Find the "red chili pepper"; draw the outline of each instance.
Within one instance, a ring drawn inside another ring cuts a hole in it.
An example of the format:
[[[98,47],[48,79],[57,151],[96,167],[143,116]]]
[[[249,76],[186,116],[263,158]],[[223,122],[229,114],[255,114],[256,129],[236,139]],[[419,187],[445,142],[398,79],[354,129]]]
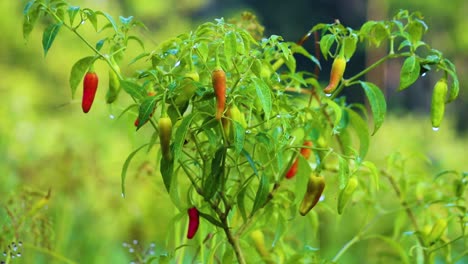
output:
[[[187,236],[188,239],[192,239],[195,235],[198,229],[199,225],[199,213],[196,207],[192,207],[188,209],[189,222]]]
[[[220,120],[223,114],[225,107],[226,97],[226,75],[224,71],[219,67],[217,67],[212,73],[212,82],[216,98],[217,104],[216,108],[216,112],[215,119]]]
[[[301,148],[300,153],[304,158],[304,159],[308,160],[310,156],[312,151],[309,147],[312,147],[312,141],[306,140],[303,145],[308,148]],[[286,178],[289,179],[293,178],[296,174],[298,170],[298,168],[299,158],[296,158],[294,162],[286,174]]]
[[[89,71],[84,75],[83,86],[82,108],[82,109],[84,113],[88,113],[93,103],[97,89],[98,85],[98,77],[96,73],[92,71]]]

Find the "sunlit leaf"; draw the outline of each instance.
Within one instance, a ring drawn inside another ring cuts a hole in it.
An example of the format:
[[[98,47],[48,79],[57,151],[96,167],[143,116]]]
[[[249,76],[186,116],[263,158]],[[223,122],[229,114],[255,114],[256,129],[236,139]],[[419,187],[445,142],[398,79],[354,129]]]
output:
[[[328,99],[325,99],[325,101],[329,107],[330,106],[333,110],[334,114],[334,120],[333,129],[334,133],[339,133],[340,131],[340,129],[342,129],[346,126],[339,126],[342,119],[342,113],[343,113],[342,109],[337,103],[332,100]]]
[[[254,84],[256,89],[257,95],[259,98],[265,113],[265,119],[269,119],[272,109],[272,100],[270,88],[268,86],[262,79],[258,78],[252,78],[252,80]]]
[[[350,173],[349,169],[349,165],[348,160],[342,157],[343,156],[338,156],[339,165],[338,176],[339,185],[339,189],[342,190],[344,189],[348,182],[349,174]]]
[[[125,80],[121,81],[121,86],[123,90],[134,98],[139,101],[143,100],[146,96],[146,92],[145,89],[133,81],[129,80]]]
[[[236,121],[232,121],[232,122],[234,129],[234,144],[237,156],[238,155],[241,153],[241,152],[244,146],[245,136],[245,129],[241,124]]]
[[[361,117],[361,116],[349,108],[345,110],[348,112],[349,116],[350,123],[357,135],[360,143],[359,152],[359,158],[363,161],[369,149],[369,145],[370,137],[367,124]]]
[[[368,82],[360,82],[364,90],[369,102],[373,116],[374,124],[374,130],[372,134],[373,136],[381,126],[384,120],[386,113],[386,101],[384,95],[378,86],[372,83]]]
[[[330,51],[331,46],[334,44],[336,38],[335,35],[329,34],[328,35],[322,36],[322,38],[320,40],[320,49],[325,59],[327,59]]]
[[[380,180],[379,182],[380,176],[379,172],[375,164],[369,161],[363,161],[362,164],[363,166],[367,167],[370,171],[371,178],[374,185],[375,190],[379,190],[380,184]]]
[[[77,61],[72,67],[70,76],[69,81],[70,86],[72,95],[72,98],[74,98],[76,90],[79,84],[83,78],[85,74],[96,58],[93,56],[88,56],[90,57],[85,57]]]
[[[115,21],[112,16],[105,12],[101,11],[96,11],[95,14],[97,15],[101,15],[105,17],[109,22],[111,26],[112,26],[115,32],[119,32],[118,27]]]
[[[400,76],[400,81],[399,90],[403,90],[407,88],[411,85],[419,78],[420,68],[420,64],[418,60],[415,55],[414,55],[405,59],[405,60],[401,69]]]
[[[236,55],[237,49],[237,43],[236,36],[235,32],[231,31],[227,33],[224,38],[224,51],[226,59],[226,60],[230,66],[232,63],[232,58]]]

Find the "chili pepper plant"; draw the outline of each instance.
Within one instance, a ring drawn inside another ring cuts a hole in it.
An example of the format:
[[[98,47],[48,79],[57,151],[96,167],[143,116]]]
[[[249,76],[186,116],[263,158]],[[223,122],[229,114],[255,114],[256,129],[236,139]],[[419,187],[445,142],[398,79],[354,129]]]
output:
[[[106,65],[109,72],[96,71],[95,75],[110,75],[110,85],[102,84],[97,93],[107,93],[106,100],[93,102],[97,104],[109,103],[121,106],[120,116],[133,115],[138,118],[127,126],[136,126],[136,134],[143,128],[153,132],[146,143],[128,155],[121,172],[121,194],[127,196],[125,186],[133,183],[127,179],[127,171],[135,154],[141,151],[158,153],[151,158],[157,166],[166,192],[179,212],[176,223],[188,228],[188,232],[179,238],[181,245],[192,239],[201,246],[211,242],[210,250],[194,254],[192,258],[204,262],[223,259],[227,262],[250,263],[257,261],[276,263],[300,261],[335,262],[358,241],[369,235],[366,230],[356,231],[354,238],[330,258],[321,256],[320,250],[306,246],[317,242],[316,229],[327,228],[325,224],[310,225],[306,231],[312,238],[299,246],[287,236],[289,219],[318,219],[317,210],[325,210],[338,217],[347,210],[346,205],[364,200],[363,194],[356,198],[352,194],[375,193],[383,185],[392,186],[396,196],[412,221],[414,255],[409,257],[399,251],[403,260],[415,259],[432,260],[436,254],[444,254],[452,238],[445,236],[447,221],[437,225],[432,233],[419,227],[392,174],[366,159],[372,134],[378,133],[387,112],[386,100],[381,88],[365,79],[365,75],[390,60],[402,61],[399,90],[406,90],[426,72],[440,77],[449,88],[434,94],[435,127],[440,125],[445,105],[458,97],[459,84],[454,64],[422,39],[428,28],[420,14],[402,10],[389,20],[365,22],[358,30],[336,22],[313,25],[300,42],[290,42],[277,35],[263,36],[263,29],[253,14],[245,13],[233,20],[218,19],[202,24],[190,31],[156,44],[144,42],[139,35],[146,27],[134,17],[113,17],[106,12],[74,6],[62,0],[34,0],[28,2],[24,10],[23,32],[26,39],[40,20],[46,22],[42,43],[45,56],[54,56],[51,48],[59,34],[67,30],[86,45],[89,55],[75,59],[69,79],[73,98],[86,73],[96,64]],[[353,57],[358,48],[378,48],[385,45],[387,53],[368,67],[354,74],[346,72],[346,64],[354,63]],[[353,91],[364,90],[366,104],[349,103],[343,94],[345,90]],[[82,34],[83,27],[92,27],[100,40],[94,44]],[[298,55],[307,58],[312,66],[308,70],[298,71],[296,61]],[[129,58],[128,49],[134,43],[141,51],[140,55]],[[334,63],[331,72],[319,71],[326,60]],[[306,40],[316,43],[316,50],[309,51],[302,45]],[[177,259],[179,246],[171,250],[168,245],[169,258]],[[389,237],[387,242],[398,249],[398,239]],[[144,66],[134,71],[127,70],[136,63]],[[318,80],[318,72],[326,77],[324,82]],[[333,200],[325,205],[321,199]],[[389,178],[390,185],[380,178]]]

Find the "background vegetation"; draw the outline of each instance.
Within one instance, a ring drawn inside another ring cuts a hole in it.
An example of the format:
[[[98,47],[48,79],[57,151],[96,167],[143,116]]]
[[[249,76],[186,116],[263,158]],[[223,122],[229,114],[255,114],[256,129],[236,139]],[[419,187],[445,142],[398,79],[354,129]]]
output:
[[[50,51],[53,55],[43,59],[40,30],[34,31],[29,40],[33,44],[26,46],[21,34],[22,12],[25,1],[1,1],[0,5],[3,40],[0,44],[0,70],[2,77],[0,84],[0,158],[0,249],[6,249],[14,236],[22,241],[21,257],[11,263],[126,263],[152,251],[157,255],[164,253],[166,245],[179,245],[184,232],[173,228],[180,220],[185,224],[186,219],[172,219],[177,213],[163,189],[153,155],[138,154],[130,169],[127,184],[127,197],[122,199],[120,193],[120,169],[128,153],[142,144],[145,128],[135,134],[132,117],[111,118],[122,109],[107,107],[103,104],[96,104],[91,115],[82,115],[78,101],[72,101],[68,85],[68,74],[73,62],[85,55],[83,46],[70,34],[61,34]],[[337,18],[344,24],[357,26],[369,18],[381,19],[401,8],[422,11],[431,29],[427,41],[454,60],[460,74],[462,89],[457,103],[449,107],[449,116],[438,133],[432,132],[428,116],[430,96],[424,92],[434,80],[421,81],[416,84],[420,88],[395,95],[397,66],[389,64],[380,75],[391,102],[390,114],[380,131],[371,139],[373,147],[367,157],[378,164],[386,164],[388,157],[406,160],[408,186],[420,191],[421,195],[435,195],[453,187],[451,177],[435,180],[437,173],[446,170],[467,171],[466,152],[468,145],[465,129],[466,121],[467,96],[463,87],[468,81],[465,73],[468,65],[467,2],[462,0],[452,0],[451,5],[438,1],[401,1],[397,0],[377,1],[379,9],[372,9],[373,1],[303,1],[298,1],[293,5],[283,1],[213,1],[204,0],[170,1],[76,1],[77,5],[109,10],[112,15],[134,15],[143,21],[149,29],[145,36],[156,45],[162,40],[193,28],[198,22],[235,13],[239,10],[250,9],[257,13],[267,30],[267,34],[279,34],[290,40],[297,40],[317,22],[330,22]],[[367,209],[366,197],[358,197],[343,216],[336,218],[327,213],[327,206],[318,207],[321,225],[319,237],[314,247],[321,247],[325,258],[331,259],[361,226],[364,219],[371,219],[376,211]],[[343,263],[362,263],[363,259],[373,264],[385,260],[388,245],[370,240],[358,243],[343,258]],[[381,223],[372,227],[376,233],[390,232],[399,220],[398,213],[387,212],[375,219]],[[388,208],[399,203],[388,187],[381,190],[379,204]],[[290,231],[292,236],[301,233],[301,225],[309,224],[300,218],[292,219],[298,228]],[[443,211],[435,207],[427,207],[425,213],[427,218],[436,217]],[[324,203],[333,208],[336,201],[336,193],[326,193]],[[365,50],[356,59],[355,67],[366,64]],[[466,242],[455,246],[453,250],[462,253],[467,251]],[[104,89],[97,94],[97,100],[104,100]],[[324,72],[328,72],[329,66],[325,63]],[[313,67],[305,62],[301,67]],[[107,82],[103,76],[101,83]],[[423,223],[431,220],[421,219]]]

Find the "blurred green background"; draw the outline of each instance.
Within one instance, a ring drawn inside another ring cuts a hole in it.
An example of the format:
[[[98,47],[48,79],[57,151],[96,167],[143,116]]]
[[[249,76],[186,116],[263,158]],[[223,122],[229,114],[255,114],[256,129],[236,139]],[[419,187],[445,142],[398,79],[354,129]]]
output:
[[[11,263],[66,263],[62,256],[77,263],[128,263],[137,256],[124,243],[131,243],[136,251],[154,250],[158,253],[164,252],[163,245],[177,245],[183,242],[184,230],[174,230],[174,225],[186,218],[172,218],[178,214],[161,186],[154,152],[137,154],[129,169],[127,184],[127,197],[122,199],[120,191],[120,170],[128,154],[142,144],[151,135],[149,130],[134,131],[133,123],[135,116],[126,115],[119,119],[115,118],[121,111],[124,104],[110,107],[104,103],[105,89],[99,90],[92,111],[85,116],[80,109],[80,90],[73,101],[68,85],[69,71],[76,60],[89,54],[84,45],[68,32],[60,33],[46,58],[42,54],[41,41],[43,24],[33,31],[27,43],[22,36],[22,10],[26,1],[1,1],[0,84],[0,205],[0,251],[13,240],[23,242],[22,257]],[[358,28],[367,19],[386,19],[400,9],[420,10],[424,15],[430,30],[425,40],[456,63],[461,81],[461,92],[459,100],[448,107],[447,117],[438,133],[432,132],[428,115],[432,85],[441,76],[434,72],[416,83],[413,90],[397,94],[399,62],[390,63],[369,78],[377,80],[385,90],[390,103],[390,111],[386,122],[377,135],[372,138],[373,148],[367,158],[383,165],[387,156],[397,151],[409,157],[425,155],[430,160],[414,166],[429,177],[444,169],[468,170],[466,161],[468,96],[464,89],[467,80],[468,56],[468,2],[464,0],[439,1],[433,0],[381,0],[293,1],[241,1],[229,0],[99,1],[71,0],[71,4],[103,10],[114,16],[134,16],[148,25],[149,31],[141,32],[149,50],[165,39],[194,28],[198,23],[222,16],[228,17],[246,9],[256,13],[269,34],[283,35],[286,40],[296,41],[318,22],[329,23],[338,18],[343,24]],[[326,246],[330,251],[338,250],[345,241],[346,237],[337,237],[342,219],[334,220],[334,230],[322,238],[332,244]],[[376,53],[368,54],[362,49],[353,61],[351,71],[361,70]],[[51,189],[51,196],[46,206],[31,214],[34,207],[46,194]],[[362,263],[357,251],[346,256],[346,263]],[[350,225],[359,225],[359,217],[346,221]],[[303,69],[313,66],[299,60]],[[101,84],[106,85],[106,76],[102,73]],[[308,41],[306,48],[313,50],[312,41]],[[324,62],[324,72],[328,72],[329,63]],[[89,31],[89,37],[98,39]],[[359,101],[359,96],[349,95]]]

